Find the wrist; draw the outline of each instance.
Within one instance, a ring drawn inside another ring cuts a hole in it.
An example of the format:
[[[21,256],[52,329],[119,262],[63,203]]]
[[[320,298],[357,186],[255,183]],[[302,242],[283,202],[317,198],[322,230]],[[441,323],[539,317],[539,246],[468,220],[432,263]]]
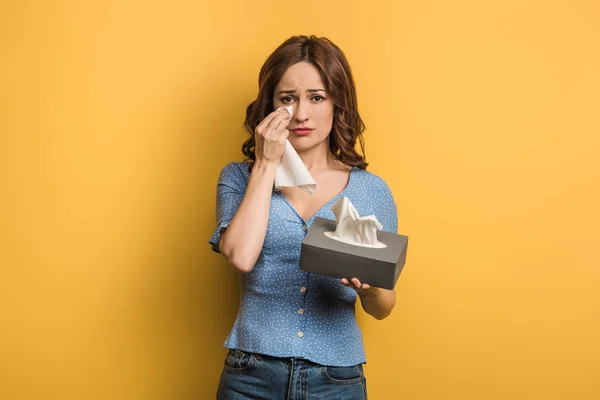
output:
[[[262,159],[258,159],[254,162],[254,166],[251,169],[263,172],[275,171],[276,168],[278,164],[278,162],[270,160]]]

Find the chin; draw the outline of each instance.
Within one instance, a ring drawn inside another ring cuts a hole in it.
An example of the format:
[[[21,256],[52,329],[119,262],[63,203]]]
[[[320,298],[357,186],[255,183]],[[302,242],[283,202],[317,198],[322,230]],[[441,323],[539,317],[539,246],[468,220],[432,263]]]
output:
[[[290,142],[296,151],[306,151],[319,146],[324,142],[327,147],[328,145],[328,137],[321,139],[316,139],[315,137],[311,137],[311,135],[303,136],[296,136],[292,133],[288,138]]]
[[[312,142],[314,141],[305,140],[308,138],[297,138],[295,139],[289,140],[296,151],[307,151],[315,147],[316,147],[317,143]]]

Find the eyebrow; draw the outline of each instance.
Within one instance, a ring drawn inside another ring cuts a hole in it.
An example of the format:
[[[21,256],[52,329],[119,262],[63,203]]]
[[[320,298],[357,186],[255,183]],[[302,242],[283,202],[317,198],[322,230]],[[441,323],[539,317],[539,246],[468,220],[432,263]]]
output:
[[[280,94],[284,93],[287,94],[295,94],[298,92],[295,90],[284,90],[277,93]],[[307,89],[306,92],[308,93],[312,93],[321,91],[326,93],[327,92],[323,89]]]

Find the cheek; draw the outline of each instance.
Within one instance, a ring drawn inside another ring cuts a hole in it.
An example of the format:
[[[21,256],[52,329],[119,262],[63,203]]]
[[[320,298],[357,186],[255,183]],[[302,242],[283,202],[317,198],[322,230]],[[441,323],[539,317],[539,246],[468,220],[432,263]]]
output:
[[[319,123],[324,127],[331,127],[333,120],[333,108],[329,107],[324,107],[317,112]]]

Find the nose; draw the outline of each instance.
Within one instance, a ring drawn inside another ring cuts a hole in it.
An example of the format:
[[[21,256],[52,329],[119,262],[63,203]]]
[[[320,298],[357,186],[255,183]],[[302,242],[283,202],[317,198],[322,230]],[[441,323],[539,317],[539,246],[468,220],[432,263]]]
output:
[[[296,109],[294,113],[294,117],[298,122],[302,122],[308,120],[309,112],[308,108],[309,108],[307,103],[306,105],[306,101],[300,100],[297,103]]]

